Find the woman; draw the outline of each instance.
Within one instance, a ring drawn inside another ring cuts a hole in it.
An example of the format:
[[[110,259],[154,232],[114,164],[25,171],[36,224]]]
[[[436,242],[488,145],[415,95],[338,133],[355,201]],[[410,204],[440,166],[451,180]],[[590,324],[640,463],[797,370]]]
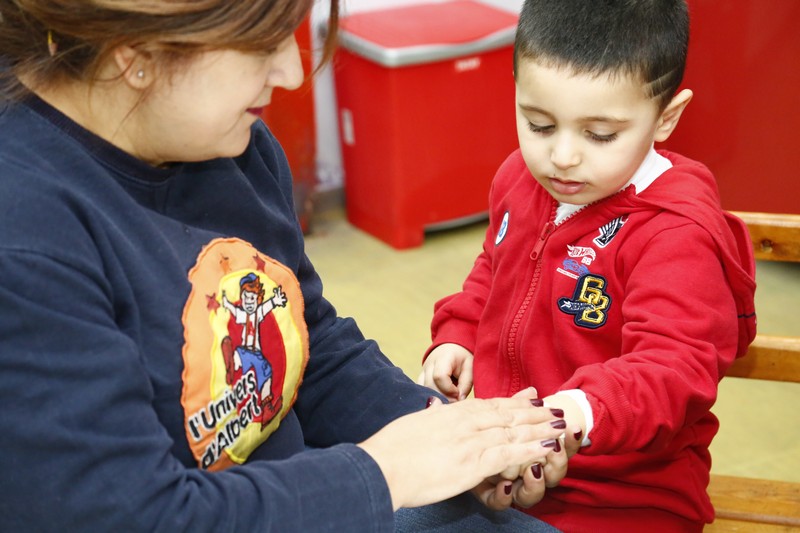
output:
[[[492,477],[508,467],[542,459],[561,430],[551,411],[531,405],[530,398],[476,401],[424,409],[431,392],[413,384],[323,298],[321,283],[305,254],[293,207],[289,169],[278,143],[258,119],[274,88],[296,89],[304,78],[293,33],[309,10],[311,0],[150,0],[78,1],[0,0],[0,60],[3,88],[0,115],[0,364],[3,437],[0,446],[0,530],[139,531],[388,531],[393,527],[393,510],[421,506],[451,497],[491,478],[500,492],[513,487]],[[335,28],[338,7],[333,1],[330,18]]]

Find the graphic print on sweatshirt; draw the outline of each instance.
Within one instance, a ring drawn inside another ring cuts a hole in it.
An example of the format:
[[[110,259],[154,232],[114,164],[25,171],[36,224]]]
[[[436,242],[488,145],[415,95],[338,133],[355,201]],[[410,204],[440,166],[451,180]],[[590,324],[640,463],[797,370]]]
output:
[[[236,239],[215,239],[204,248],[189,275],[192,289],[183,314],[184,336],[184,365],[182,404],[184,409],[186,434],[193,453],[201,468],[217,471],[242,462],[275,431],[294,402],[308,358],[308,335],[303,315],[304,305],[299,283],[290,269],[259,252],[249,243]]]

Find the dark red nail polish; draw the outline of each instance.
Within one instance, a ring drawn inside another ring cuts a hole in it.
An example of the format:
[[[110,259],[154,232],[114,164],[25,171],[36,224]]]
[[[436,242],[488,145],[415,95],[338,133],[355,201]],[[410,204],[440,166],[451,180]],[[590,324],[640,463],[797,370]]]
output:
[[[550,439],[542,441],[541,442],[540,444],[544,447],[549,448],[555,448],[558,444],[556,440],[554,439]]]
[[[510,484],[508,484],[504,486],[504,491],[506,495],[510,495],[512,491],[512,485]]]
[[[542,407],[545,405],[544,404],[543,400],[537,398],[535,399],[531,399],[530,402],[532,406],[537,407]]]
[[[574,433],[574,437],[576,441],[582,441],[583,433],[582,431],[577,431],[579,432]]]
[[[532,464],[531,469],[533,475],[535,479],[541,479],[542,475],[542,472],[541,465],[537,463],[533,463],[535,464]]]
[[[558,429],[565,429],[567,424],[565,420],[563,419],[557,419],[559,420],[554,420],[550,422],[550,424],[553,428]]]
[[[430,407],[433,403],[435,399],[436,398],[432,396],[427,399],[426,409]]]
[[[558,453],[561,451],[561,447],[560,440],[557,439],[555,443],[554,450],[557,454]]]
[[[562,409],[554,408],[549,409],[551,410],[552,415],[561,418],[563,418],[564,414],[564,412]]]

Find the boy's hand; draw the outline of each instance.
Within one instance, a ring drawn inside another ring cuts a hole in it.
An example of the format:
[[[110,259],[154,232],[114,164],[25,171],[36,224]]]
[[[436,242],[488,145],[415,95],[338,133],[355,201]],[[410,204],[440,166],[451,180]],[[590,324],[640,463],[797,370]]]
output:
[[[564,414],[563,418],[567,423],[565,430],[565,437],[562,442],[565,448],[567,458],[571,457],[579,451],[585,432],[586,423],[583,412],[577,402],[567,395],[556,394],[543,398],[545,405],[552,408],[561,409]]]
[[[473,357],[471,352],[459,345],[451,343],[446,343],[436,347],[431,351],[422,367],[417,383],[438,391],[452,401],[457,401],[465,399],[471,391],[473,382],[473,375],[472,371]]]
[[[505,479],[501,476],[494,476],[486,480],[471,490],[472,494],[488,508],[493,510],[500,511],[507,509],[513,504],[523,508],[528,508],[536,504],[544,497],[546,489],[541,463],[534,463],[524,471],[520,477],[513,481]]]

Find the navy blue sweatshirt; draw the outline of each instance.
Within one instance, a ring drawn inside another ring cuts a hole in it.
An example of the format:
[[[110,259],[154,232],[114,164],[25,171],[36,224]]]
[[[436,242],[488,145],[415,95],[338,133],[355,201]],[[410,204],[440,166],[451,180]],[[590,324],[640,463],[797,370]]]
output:
[[[291,196],[292,182],[285,156],[274,137],[260,121],[254,126],[250,145],[243,156],[154,169],[98,138],[34,96],[24,104],[0,104],[0,473],[0,531],[391,531],[394,518],[387,486],[375,461],[355,445],[398,416],[423,408],[430,392],[412,383],[382,355],[374,342],[365,340],[352,320],[339,318],[322,293],[322,284],[306,255]]]

